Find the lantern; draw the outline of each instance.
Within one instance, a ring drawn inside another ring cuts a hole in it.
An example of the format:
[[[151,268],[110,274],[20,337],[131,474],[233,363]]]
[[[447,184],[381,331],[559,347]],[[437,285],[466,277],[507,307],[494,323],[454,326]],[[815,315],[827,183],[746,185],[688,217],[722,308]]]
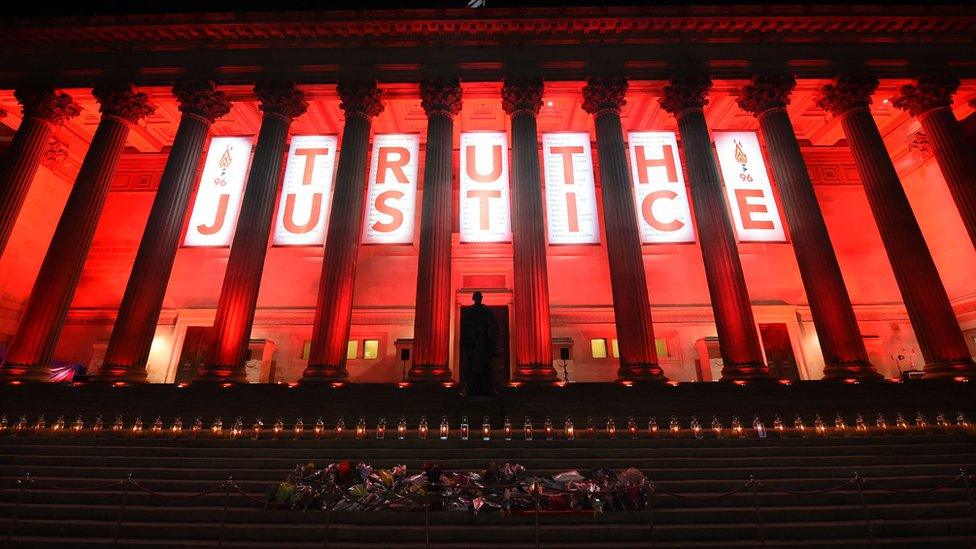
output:
[[[596,432],[594,423],[592,417],[588,415],[587,419],[586,430],[586,437],[590,439],[596,439]]]
[[[100,431],[101,431],[103,427],[103,423],[102,416],[98,415],[95,421],[92,426],[92,432],[93,436],[97,436]]]
[[[698,416],[692,416],[692,421],[691,419],[690,426],[692,431],[695,438],[700,440],[703,439],[703,434],[702,430],[701,425],[697,417]]]
[[[775,430],[780,438],[783,438],[785,434],[785,428],[781,419],[778,415],[775,415],[773,425]]]
[[[175,438],[181,435],[183,424],[180,416],[177,416],[174,421],[170,429],[172,438]]]
[[[717,416],[713,416],[711,423],[711,429],[715,434],[717,438],[722,438],[723,427]]]
[[[883,414],[879,413],[876,419],[876,425],[882,432],[887,432],[888,426],[885,418]]]
[[[203,423],[202,425],[202,420],[200,416],[197,416],[194,421],[193,425],[191,427],[191,434],[192,438],[196,438],[198,434],[202,429]]]
[[[337,421],[335,429],[336,435],[336,439],[338,440],[342,438],[344,434],[345,430],[345,424],[344,419],[341,415]],[[324,423],[320,417],[315,425],[316,429],[321,427],[321,431],[316,438],[319,438],[324,431]]]
[[[926,419],[920,411],[917,411],[915,421],[916,427],[921,428],[926,428],[928,424]]]
[[[242,435],[243,431],[243,425],[242,418],[238,416],[235,420],[235,422],[232,427],[230,434],[232,439],[237,439]]]
[[[35,434],[39,434],[45,428],[46,422],[44,415],[40,415],[34,425],[33,429]]]
[[[260,417],[257,417],[252,427],[252,431],[251,438],[253,440],[257,440],[261,437],[261,432],[263,429],[263,423]]]
[[[318,417],[316,421],[313,425],[313,437],[316,439],[320,439],[323,433],[325,428],[324,423],[322,417]],[[337,439],[341,438],[341,432],[337,426],[336,431]]]
[[[801,436],[806,436],[806,428],[801,416],[797,414],[794,420],[794,429],[801,433]]]
[[[506,416],[503,422],[503,433],[505,441],[512,441],[512,427],[510,419]]]
[[[491,437],[492,428],[491,430],[489,417],[487,415],[483,417],[482,431],[483,441],[489,441]],[[511,427],[509,422],[508,429],[508,436],[510,437],[510,433]],[[506,440],[511,440],[508,437]]]
[[[669,428],[674,438],[680,438],[681,428],[680,424],[675,416],[671,416],[669,424]]]
[[[867,428],[863,417],[861,413],[858,413],[855,420],[855,428],[856,432],[863,434],[867,434]]]
[[[637,425],[636,419],[631,415],[628,419],[628,423],[627,427],[629,435],[633,439],[639,438],[639,431]]]
[[[299,416],[293,426],[293,440],[299,440],[303,434],[304,426],[303,419]]]
[[[756,414],[752,423],[754,431],[755,431],[759,439],[765,439],[767,435],[764,425],[760,418]]]
[[[220,438],[223,433],[223,429],[222,418],[217,417],[212,424],[211,431],[214,438]]]
[[[826,435],[826,428],[824,423],[819,413],[815,417],[815,423],[814,421],[815,430],[818,435]]]
[[[272,428],[273,436],[273,440],[280,440],[281,435],[284,429],[283,419],[279,416],[276,420]]]
[[[740,437],[744,436],[743,429],[740,421],[737,416],[733,416],[731,426],[731,430],[734,436]]]
[[[363,440],[366,435],[366,423],[363,417],[361,415],[357,423],[356,430],[356,440]]]
[[[121,415],[118,415],[112,427],[112,431],[117,433],[122,431],[123,427],[123,419]]]
[[[65,423],[63,417],[59,415],[57,419],[54,423],[51,428],[52,432],[56,434],[62,430],[63,430]]]
[[[544,424],[544,428],[546,440],[553,440],[554,436],[554,430],[552,422],[550,418],[546,417]]]
[[[406,433],[407,429],[407,424],[405,418],[401,417],[398,423],[397,430],[397,438],[401,440],[405,438]]]
[[[163,423],[160,416],[156,416],[158,417],[155,419],[151,428],[152,433],[155,437],[161,434],[163,426]]]
[[[523,429],[524,439],[528,441],[533,440],[534,434],[534,429],[531,421],[529,417],[526,417]]]
[[[428,432],[428,424],[426,416],[422,416],[419,423],[418,430],[418,435],[420,439],[426,439]]]
[[[964,430],[969,429],[970,425],[967,419],[964,415],[962,411],[958,411],[956,419],[956,425],[960,428]]]
[[[439,431],[439,436],[441,440],[447,440],[449,437],[449,425],[446,414],[445,416],[442,416],[442,420],[440,424]]]
[[[469,440],[469,429],[470,429],[468,420],[467,416],[463,416],[461,420],[460,429],[460,436],[462,440]]]
[[[131,429],[134,435],[138,436],[142,434],[143,428],[143,422],[138,415]]]
[[[908,427],[907,421],[906,421],[901,412],[898,412],[896,419],[896,426],[904,431],[907,431]]]
[[[8,427],[8,420],[6,415],[5,414],[1,416],[0,417],[0,434],[1,434],[5,433]]]
[[[612,416],[607,419],[608,420],[606,424],[606,431],[609,439],[616,439],[616,431],[615,422]]]
[[[842,432],[846,432],[846,424],[842,416],[838,413],[835,418],[835,427],[838,431]]]
[[[19,420],[15,425],[13,429],[13,434],[16,436],[20,434],[25,431],[27,426],[27,422],[26,417],[22,415]]]
[[[655,417],[652,416],[649,420],[648,425],[648,430],[649,434],[652,438],[656,437],[659,428]]]
[[[572,420],[570,417],[567,417],[564,426],[564,434],[567,440],[574,440],[575,436],[574,428]]]
[[[380,417],[377,424],[376,433],[376,439],[385,439],[386,427],[386,422],[385,417]]]
[[[937,413],[936,424],[941,428],[946,431],[948,431],[948,424],[944,414],[941,410]]]

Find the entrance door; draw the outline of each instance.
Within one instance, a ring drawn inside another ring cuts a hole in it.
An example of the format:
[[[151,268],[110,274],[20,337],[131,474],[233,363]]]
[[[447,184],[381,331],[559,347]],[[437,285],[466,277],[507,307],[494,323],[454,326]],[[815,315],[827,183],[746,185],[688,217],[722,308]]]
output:
[[[799,380],[798,368],[791,344],[788,329],[785,323],[771,323],[769,324],[759,324],[760,334],[768,365],[775,378],[795,381]]]
[[[492,382],[495,389],[507,385],[510,379],[508,306],[488,306],[493,314],[498,326],[498,341],[495,355],[492,361]],[[464,383],[467,379],[467,366],[464,352],[460,352],[459,371],[460,380]],[[463,333],[464,328],[462,324],[458,333]]]
[[[193,381],[199,368],[205,360],[212,342],[213,332],[213,327],[204,327],[192,326],[187,328],[185,335],[175,379],[175,383],[188,383]]]

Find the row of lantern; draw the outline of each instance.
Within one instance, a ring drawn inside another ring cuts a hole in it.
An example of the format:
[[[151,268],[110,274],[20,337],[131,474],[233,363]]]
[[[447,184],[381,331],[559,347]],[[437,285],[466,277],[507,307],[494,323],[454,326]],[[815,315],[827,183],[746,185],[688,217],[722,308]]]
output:
[[[88,428],[95,437],[104,429],[119,434],[126,432],[138,437],[145,431],[160,437],[167,430],[173,438],[183,435],[184,425],[179,415],[166,430],[160,416],[147,428],[139,416],[128,428],[120,415],[108,429],[99,415]],[[85,423],[80,415],[68,426],[61,415],[48,429],[44,415],[39,416],[33,425],[29,427],[25,415],[12,425],[8,424],[7,416],[3,415],[0,419],[0,435],[8,431],[15,436],[26,433],[41,434],[47,430],[55,434],[64,431],[79,433],[85,430]],[[695,439],[702,439],[708,429],[718,438],[746,436],[746,429],[735,415],[728,430],[715,415],[708,428],[704,427],[697,417],[693,415],[688,428]],[[773,421],[772,430],[782,438],[789,432],[801,436],[808,436],[810,432],[823,437],[828,433],[828,426],[818,413],[809,428],[798,413],[789,429],[777,414]],[[217,417],[208,429],[212,437],[237,439],[246,436],[243,420],[239,416],[226,432],[221,418]],[[558,438],[572,440],[579,436],[571,417],[567,417],[559,437],[551,419],[546,417],[542,432],[547,440]],[[666,432],[674,438],[680,438],[685,430],[675,416],[671,416],[666,430],[659,427],[655,417],[650,417],[646,432],[652,439]],[[307,430],[301,417],[287,430],[279,416],[270,430],[272,439],[279,440],[288,431],[294,440],[301,439]],[[841,414],[836,414],[831,432],[842,434],[851,431],[867,435],[870,427],[861,414],[857,414],[853,427],[849,428]],[[954,428],[964,431],[970,430],[970,423],[960,411],[952,424],[940,410],[937,415],[935,425],[946,431]],[[899,412],[892,429],[907,431],[911,428],[924,429],[930,427],[928,420],[918,411],[912,424]],[[625,434],[634,439],[641,438],[641,430],[635,417],[631,415],[627,422]],[[758,416],[754,416],[751,429],[758,438],[767,438],[766,425]],[[436,435],[442,440],[450,438],[451,429],[447,416],[442,416]],[[494,433],[489,417],[484,416],[479,435],[485,441],[491,440]],[[264,424],[259,416],[247,432],[251,439],[258,440],[264,431]],[[361,440],[369,437],[365,419],[360,417],[353,432],[355,439]],[[522,439],[532,441],[536,431],[530,418],[526,417],[522,430]],[[418,439],[427,439],[430,431],[427,419],[424,415],[418,423],[416,431]],[[320,416],[311,429],[314,439],[321,439],[327,431],[324,421]],[[605,425],[605,438],[616,439],[618,435],[615,418],[609,417]],[[597,438],[597,430],[590,416],[579,438]],[[459,438],[466,441],[471,437],[471,427],[465,415],[459,425]],[[386,419],[380,417],[374,430],[375,439],[385,439],[387,431]],[[407,420],[401,416],[396,426],[396,438],[401,439],[408,438]],[[876,432],[889,432],[889,424],[884,415],[879,413],[873,427]],[[194,439],[205,429],[201,418],[197,417],[187,430]],[[340,416],[333,430],[336,439],[342,439],[347,431],[344,419]],[[513,429],[510,419],[505,417],[501,434],[505,440],[513,440]]]

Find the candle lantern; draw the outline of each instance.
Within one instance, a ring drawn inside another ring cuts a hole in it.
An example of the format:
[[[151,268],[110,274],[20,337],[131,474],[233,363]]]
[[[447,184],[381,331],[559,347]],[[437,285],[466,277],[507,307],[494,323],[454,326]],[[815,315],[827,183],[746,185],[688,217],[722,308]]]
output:
[[[398,423],[397,430],[397,438],[401,440],[405,438],[407,429],[407,423],[405,418],[401,417]]]
[[[428,434],[428,424],[426,416],[422,416],[419,423],[418,430],[418,435],[420,439],[426,439]]]
[[[731,429],[733,436],[740,438],[744,436],[743,428],[739,419],[737,416],[733,416],[731,424]]]
[[[723,438],[723,427],[720,421],[717,416],[713,416],[711,423],[711,428],[717,438]]]
[[[628,423],[627,427],[629,435],[633,439],[639,438],[639,432],[636,420],[633,415],[628,418]]]
[[[888,425],[886,419],[882,413],[879,413],[876,419],[876,427],[881,431],[886,433],[888,429]]]
[[[235,420],[231,430],[231,439],[237,439],[242,435],[243,431],[243,425],[242,418],[238,416]]]
[[[755,431],[759,439],[765,439],[767,435],[764,424],[757,414],[752,423],[754,431]]]
[[[469,430],[470,428],[467,416],[463,416],[461,419],[460,430],[460,438],[463,440],[469,440]]]
[[[512,425],[510,419],[506,416],[503,422],[503,436],[506,441],[512,441]]]
[[[696,415],[692,417],[690,424],[691,429],[695,438],[699,440],[703,439],[703,434],[702,430],[701,425]]]
[[[821,436],[826,434],[826,428],[824,423],[819,413],[815,417],[814,425],[816,433]]]
[[[62,416],[60,414],[54,423],[51,429],[54,434],[56,434],[64,429],[65,422]]]
[[[360,416],[356,428],[356,440],[363,440],[366,435],[366,423],[364,417]]]
[[[386,427],[386,422],[385,417],[380,417],[377,424],[376,433],[376,439],[385,439]]]
[[[320,439],[325,429],[324,421],[322,417],[318,417],[316,421],[313,426],[313,437],[316,439]],[[342,432],[340,429],[339,424],[337,424],[336,429],[336,438],[341,439]],[[340,423],[342,419],[340,416]]]
[[[922,429],[926,428],[928,424],[926,419],[921,411],[917,411],[916,415],[915,420],[916,427]]]
[[[652,416],[649,420],[648,425],[648,431],[651,438],[655,438],[658,432],[659,428],[658,424],[656,420],[656,417]]]
[[[674,439],[680,438],[681,431],[681,427],[679,422],[675,416],[671,416],[669,424],[669,429]]]
[[[858,413],[855,420],[855,429],[857,433],[863,434],[867,434],[867,428],[863,417],[861,413]]]
[[[482,431],[483,441],[489,441],[491,437],[492,430],[491,428],[489,416],[485,415],[483,418]],[[509,423],[509,437],[511,428]],[[510,441],[510,438],[506,439]]]
[[[45,428],[46,422],[44,415],[40,415],[36,421],[33,430],[35,434],[39,434]]]
[[[92,426],[92,434],[94,438],[100,433],[103,428],[104,423],[101,415],[98,415]]]
[[[18,421],[13,428],[13,432],[14,436],[16,436],[22,433],[26,430],[27,426],[27,422],[26,417],[22,415]]]
[[[111,429],[113,432],[118,433],[123,430],[123,419],[121,415],[118,415]]]
[[[261,433],[263,429],[263,423],[260,417],[257,417],[252,427],[251,440],[259,440]]]
[[[960,429],[964,430],[968,430],[970,426],[969,422],[965,416],[962,411],[957,411],[956,424]]]
[[[564,434],[567,440],[574,440],[575,436],[574,428],[572,420],[570,417],[567,417],[564,426]]]
[[[905,419],[902,413],[898,411],[896,418],[896,426],[903,431],[907,431],[908,427],[907,421]]]
[[[948,432],[948,423],[943,412],[940,410],[937,414],[936,419],[936,423],[943,431]]]
[[[593,421],[592,416],[588,416],[586,426],[586,437],[590,439],[596,439],[596,433],[595,426]]]
[[[773,425],[776,432],[780,438],[784,438],[785,434],[785,428],[783,423],[781,419],[778,415],[775,415]]]
[[[806,431],[806,427],[803,421],[801,415],[797,414],[794,420],[794,429],[799,432],[801,436],[806,437],[807,435]]]
[[[191,427],[191,434],[192,438],[196,438],[199,433],[202,429],[203,425],[201,416],[197,416],[194,421],[193,425]]]
[[[345,425],[344,418],[340,415],[335,426],[336,437],[337,441],[343,437],[345,430]],[[324,423],[321,416],[316,424],[316,427],[320,427],[319,423],[321,423],[321,433],[324,434]]]
[[[449,425],[448,420],[446,415],[442,417],[439,429],[439,438],[442,440],[447,440],[449,437]]]
[[[554,430],[552,422],[550,417],[546,417],[544,424],[544,428],[546,440],[553,440],[554,436]]]
[[[843,433],[846,432],[846,425],[845,421],[842,416],[838,413],[835,418],[835,429],[838,431]]]
[[[8,420],[6,415],[5,414],[1,416],[0,417],[0,434],[2,434],[6,432],[8,427]]]
[[[163,427],[163,423],[160,416],[157,416],[154,421],[151,429],[153,436],[159,436],[162,432]]]
[[[170,429],[172,438],[176,438],[180,436],[182,432],[183,424],[180,416],[176,416],[175,420]]]
[[[138,415],[131,429],[135,436],[141,435],[143,430],[143,422]]]
[[[611,415],[608,419],[606,426],[606,431],[609,439],[616,439],[616,428],[614,419]]]
[[[529,417],[526,417],[523,430],[524,438],[525,440],[529,441],[533,440],[534,434],[534,430],[533,425]]]
[[[299,440],[302,436],[304,428],[304,425],[302,417],[298,417],[296,421],[293,426],[293,440]]]
[[[217,417],[212,424],[211,430],[214,438],[218,438],[222,437],[223,431],[222,417]]]
[[[284,429],[284,425],[281,416],[277,417],[272,429],[273,435],[273,440],[280,440],[281,435]]]

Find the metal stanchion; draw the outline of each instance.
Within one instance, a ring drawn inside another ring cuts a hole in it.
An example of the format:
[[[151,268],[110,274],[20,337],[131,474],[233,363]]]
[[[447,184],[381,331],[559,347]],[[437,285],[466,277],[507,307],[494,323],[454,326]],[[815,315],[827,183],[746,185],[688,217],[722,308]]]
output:
[[[653,484],[648,484],[646,492],[646,501],[648,520],[649,527],[650,547],[654,549],[656,545],[655,538],[653,511],[653,497],[654,489]]]
[[[875,543],[873,530],[863,489],[864,479],[857,473],[855,473],[855,482],[857,486],[868,536],[871,548],[875,547]]]
[[[748,482],[752,487],[754,503],[754,509],[757,527],[760,538],[761,547],[766,547],[766,541],[762,516],[758,495],[758,482],[756,482],[753,476],[750,476],[750,480]]]
[[[130,472],[121,482],[123,490],[121,502],[117,520],[114,542],[114,547],[118,547],[124,515],[126,509],[129,484],[133,478]]]
[[[232,482],[232,477],[228,477],[224,484],[224,493],[225,491],[224,505],[218,539],[218,547],[223,547],[223,536],[228,514],[229,502],[230,486]]]
[[[7,534],[6,545],[8,548],[13,547],[12,542],[14,530],[18,520],[26,483],[26,480],[29,480],[29,474],[27,474],[24,479],[17,479],[16,483],[18,487],[18,497],[14,512],[9,525]]]

